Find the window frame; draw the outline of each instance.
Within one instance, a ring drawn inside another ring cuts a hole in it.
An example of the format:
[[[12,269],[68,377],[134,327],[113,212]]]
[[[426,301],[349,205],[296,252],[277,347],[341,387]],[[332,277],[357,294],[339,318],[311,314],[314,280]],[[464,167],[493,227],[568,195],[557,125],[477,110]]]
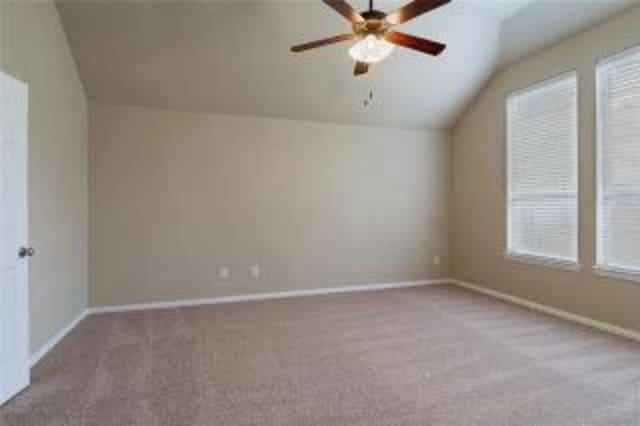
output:
[[[505,216],[505,224],[504,259],[536,266],[543,266],[568,271],[578,271],[582,270],[581,261],[581,243],[582,239],[581,226],[582,222],[581,207],[580,161],[581,157],[580,94],[580,81],[577,69],[573,68],[532,83],[507,93],[503,104],[505,109],[503,117],[504,121],[505,160],[505,174],[504,178],[505,186],[504,200]],[[510,112],[509,103],[515,97],[541,88],[546,86],[570,78],[575,79],[576,91],[575,111],[576,117],[576,162],[575,166],[577,179],[576,184],[576,260],[558,258],[551,256],[543,256],[516,252],[510,247],[511,239],[511,210],[510,206],[511,196],[511,167]]]
[[[603,135],[604,125],[603,120],[604,114],[602,101],[604,88],[602,84],[602,74],[606,65],[629,56],[640,55],[640,46],[634,46],[598,59],[595,65],[595,101],[596,115],[595,120],[596,126],[595,149],[595,186],[596,190],[595,205],[595,238],[596,242],[595,247],[596,251],[595,262],[593,269],[596,274],[607,277],[640,283],[640,269],[630,269],[617,267],[605,264],[603,260],[603,240],[602,236],[603,228],[601,219],[602,217],[603,198],[604,194],[603,187],[603,146],[604,140]]]

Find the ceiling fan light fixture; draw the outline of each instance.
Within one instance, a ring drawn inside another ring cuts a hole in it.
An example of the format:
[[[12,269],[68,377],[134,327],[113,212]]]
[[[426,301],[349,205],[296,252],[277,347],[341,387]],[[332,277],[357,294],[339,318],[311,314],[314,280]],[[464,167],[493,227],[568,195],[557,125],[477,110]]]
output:
[[[394,49],[394,45],[386,41],[385,39],[372,34],[370,34],[360,40],[349,49],[349,54],[354,61],[358,62],[362,62],[370,64],[377,63],[388,57]]]

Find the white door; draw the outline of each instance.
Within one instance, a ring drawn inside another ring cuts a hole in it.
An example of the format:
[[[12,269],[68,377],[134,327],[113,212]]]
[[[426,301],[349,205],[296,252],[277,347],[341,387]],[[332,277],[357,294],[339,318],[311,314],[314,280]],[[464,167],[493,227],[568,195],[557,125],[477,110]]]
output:
[[[34,251],[27,247],[27,137],[28,115],[28,92],[27,85],[5,74],[0,72],[0,261],[0,405],[29,385],[30,381],[28,307],[28,273],[27,260]]]

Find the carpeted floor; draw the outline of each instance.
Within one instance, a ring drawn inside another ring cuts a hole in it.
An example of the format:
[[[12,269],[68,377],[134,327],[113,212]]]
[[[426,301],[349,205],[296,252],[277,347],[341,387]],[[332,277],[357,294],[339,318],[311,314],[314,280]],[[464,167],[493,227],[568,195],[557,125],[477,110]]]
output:
[[[640,345],[504,303],[449,285],[422,288],[369,292],[248,303],[89,316],[33,369],[33,386],[0,410],[0,425],[122,425],[464,425],[640,425]]]

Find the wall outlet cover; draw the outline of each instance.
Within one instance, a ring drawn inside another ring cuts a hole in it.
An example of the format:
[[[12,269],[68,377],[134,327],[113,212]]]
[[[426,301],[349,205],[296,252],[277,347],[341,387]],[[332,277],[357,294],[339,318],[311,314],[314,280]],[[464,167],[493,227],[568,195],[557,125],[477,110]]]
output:
[[[225,267],[221,267],[219,271],[219,278],[223,280],[225,280],[229,279],[230,275],[230,273],[229,268]]]
[[[250,271],[251,275],[254,279],[258,279],[259,278],[261,273],[260,266],[258,265],[254,265],[250,267]]]

